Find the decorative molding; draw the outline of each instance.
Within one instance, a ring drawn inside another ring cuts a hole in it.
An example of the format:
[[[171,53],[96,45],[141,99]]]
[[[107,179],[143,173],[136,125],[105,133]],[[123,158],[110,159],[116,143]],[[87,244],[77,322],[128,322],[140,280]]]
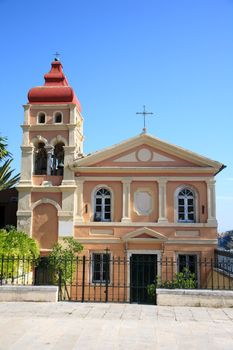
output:
[[[189,230],[191,231],[177,231],[175,232],[175,236],[180,237],[199,237],[200,235],[200,231],[193,231]]]
[[[90,232],[91,235],[112,235],[114,234],[114,230],[112,229],[98,229],[100,230],[95,229],[91,229]]]
[[[212,174],[217,171],[216,170],[216,169],[209,167],[153,167],[138,167],[132,166],[134,167],[112,166],[94,166],[96,167],[88,166],[80,166],[77,164],[78,160],[73,162],[70,166],[73,171],[81,173],[115,173],[152,173],[188,173],[186,174],[201,173]],[[81,158],[84,159],[86,158]]]
[[[50,204],[54,206],[54,208],[55,206],[57,210],[60,211],[62,210],[59,204],[53,200],[46,198],[42,198],[44,199],[41,199],[33,203],[31,206],[32,212],[34,209],[34,208],[41,204]]]
[[[152,195],[150,189],[137,189],[134,193],[134,211],[140,216],[147,216],[152,212],[153,208],[153,204]]]
[[[188,240],[184,239],[171,239],[166,242],[166,244],[172,244],[189,245],[217,245],[218,242],[217,239],[204,239],[206,240],[198,239],[196,240],[192,239]]]
[[[107,226],[122,227],[140,227],[144,226],[153,227],[157,227],[164,228],[162,227],[183,228],[207,228],[211,227],[213,228],[217,228],[217,225],[214,223],[181,223],[173,223],[167,222],[160,224],[162,223],[152,222],[132,222],[128,223],[122,222],[93,222],[81,223],[77,221],[77,218],[75,218],[75,223],[74,221],[75,226],[86,227],[102,227]]]
[[[163,241],[167,241],[167,237],[160,233],[151,229],[146,227],[143,227],[136,230],[130,232],[124,235],[121,239],[125,242],[135,240],[143,241],[147,241],[153,239],[153,242]],[[137,237],[143,234],[147,234],[149,237],[150,238],[146,237]]]
[[[181,177],[175,176],[171,176],[167,175],[167,176],[140,176],[134,176],[130,177],[131,181],[147,181],[145,182],[152,181],[157,181],[157,182],[161,180],[168,181],[195,181],[202,182],[208,180],[209,178],[208,176],[202,177],[204,176],[195,176],[197,177],[192,176],[188,177],[180,176]],[[85,181],[122,181],[126,178],[120,175],[118,176],[105,176],[99,175],[101,176],[84,176]],[[93,168],[93,172],[95,172],[95,168]],[[76,175],[76,179],[80,178]],[[212,177],[213,176],[209,177],[212,178]]]

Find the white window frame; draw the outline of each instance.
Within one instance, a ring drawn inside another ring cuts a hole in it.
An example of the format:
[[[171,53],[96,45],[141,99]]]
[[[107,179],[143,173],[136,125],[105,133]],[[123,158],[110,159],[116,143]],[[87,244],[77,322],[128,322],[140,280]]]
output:
[[[37,114],[37,124],[42,125],[46,124],[47,118],[47,116],[45,112],[43,111],[39,111]],[[39,120],[42,114],[45,116],[45,120],[44,123],[41,123]]]
[[[198,203],[199,203],[197,190],[192,186],[184,184],[184,185],[178,187],[175,192],[174,199],[174,209],[175,207],[174,216],[174,221],[181,224],[194,224],[199,222],[199,216],[198,207]],[[189,220],[179,220],[179,210],[178,197],[180,192],[185,189],[186,189],[190,190],[193,194],[193,203],[194,219],[193,221]]]
[[[60,111],[55,111],[53,114],[53,123],[56,124],[62,124],[63,122],[63,113]],[[56,122],[56,114],[59,114],[57,113],[61,114],[61,122]]]
[[[197,287],[200,287],[200,252],[194,251],[179,251],[175,253],[176,261],[176,272],[178,275],[179,271],[180,273],[178,263],[179,255],[192,255],[196,256],[196,261],[197,267],[196,265],[197,282]]]
[[[102,250],[100,251],[92,251],[90,254],[91,264],[90,268],[91,272],[89,276],[90,276],[90,283],[93,285],[103,285],[103,287],[106,283],[106,280],[99,280],[93,281],[94,273],[94,255],[97,254],[101,255],[108,254],[109,256],[109,280],[108,285],[111,285],[112,277],[112,263],[111,265],[112,259],[112,253],[109,251],[106,252],[106,250]],[[102,267],[103,269],[103,266]],[[102,272],[103,274],[103,271]]]
[[[95,221],[96,205],[96,194],[99,190],[104,189],[105,189],[110,192],[110,200],[111,198],[110,205],[110,219],[108,220],[103,220],[99,221],[99,222],[106,223],[112,222],[114,215],[114,194],[111,188],[107,185],[103,184],[100,184],[94,188],[92,192],[92,206],[93,210],[92,221],[98,222],[98,221]]]

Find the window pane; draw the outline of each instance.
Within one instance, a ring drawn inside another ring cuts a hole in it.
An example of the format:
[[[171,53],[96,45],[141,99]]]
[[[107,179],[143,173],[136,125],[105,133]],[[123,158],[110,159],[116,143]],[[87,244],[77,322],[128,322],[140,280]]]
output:
[[[105,213],[105,218],[106,220],[110,220],[110,213]]]
[[[184,199],[179,198],[179,205],[184,205]]]
[[[186,218],[185,217],[184,214],[179,213],[179,220],[182,221]]]
[[[179,209],[179,213],[183,213],[184,211],[184,207],[180,206]]]
[[[109,204],[110,206],[110,198],[105,198],[105,204]]]
[[[188,205],[193,205],[193,199],[188,199]]]
[[[106,212],[110,212],[110,206],[105,206],[105,210]]]
[[[194,214],[192,213],[193,214],[188,214],[188,220],[193,221],[194,221]]]
[[[102,202],[101,198],[96,198],[96,204],[101,204]]]

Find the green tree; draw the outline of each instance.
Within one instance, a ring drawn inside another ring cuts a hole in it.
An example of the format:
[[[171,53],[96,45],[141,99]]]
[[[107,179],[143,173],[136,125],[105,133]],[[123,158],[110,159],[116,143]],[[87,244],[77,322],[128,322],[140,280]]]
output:
[[[72,285],[72,280],[75,273],[78,262],[77,254],[83,250],[83,246],[78,241],[71,237],[67,237],[62,239],[62,240],[55,244],[49,256],[49,264],[53,271],[53,281],[56,285],[58,283],[61,288],[60,291],[60,299],[62,299],[62,288],[66,292],[69,299],[69,293],[67,288],[67,284]]]
[[[35,259],[39,257],[39,248],[37,242],[31,238],[25,233],[17,230],[13,226],[9,226],[4,229],[0,229],[0,281],[3,281],[5,283],[32,283],[32,271],[35,263]]]
[[[13,160],[12,157],[11,153],[7,150],[7,139],[4,137],[0,137],[0,191],[9,188],[13,187],[19,180],[20,175],[19,174],[15,175],[13,175],[14,169],[11,169],[11,164]]]

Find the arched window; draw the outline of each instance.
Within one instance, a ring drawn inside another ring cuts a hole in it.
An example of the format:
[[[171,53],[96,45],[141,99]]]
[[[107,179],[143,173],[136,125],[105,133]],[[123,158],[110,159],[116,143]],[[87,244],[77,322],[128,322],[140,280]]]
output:
[[[64,165],[64,143],[62,142],[60,142],[55,145],[53,154],[52,159],[52,165],[51,174],[54,175],[63,175]]]
[[[38,124],[44,124],[45,122],[45,113],[44,112],[40,112],[37,117],[37,120]]]
[[[62,121],[62,113],[60,112],[56,112],[54,116],[54,122],[57,123],[61,123]]]
[[[45,144],[43,142],[39,142],[35,150],[35,175],[42,175],[47,174],[47,153],[45,148]]]
[[[104,188],[101,188],[96,191],[94,199],[95,200],[94,217],[94,221],[111,221],[111,195],[110,191]]]
[[[194,195],[193,191],[187,188],[183,188],[178,194],[178,206],[177,204],[178,212],[178,222],[195,222],[195,209],[194,204],[195,206],[194,199]]]

